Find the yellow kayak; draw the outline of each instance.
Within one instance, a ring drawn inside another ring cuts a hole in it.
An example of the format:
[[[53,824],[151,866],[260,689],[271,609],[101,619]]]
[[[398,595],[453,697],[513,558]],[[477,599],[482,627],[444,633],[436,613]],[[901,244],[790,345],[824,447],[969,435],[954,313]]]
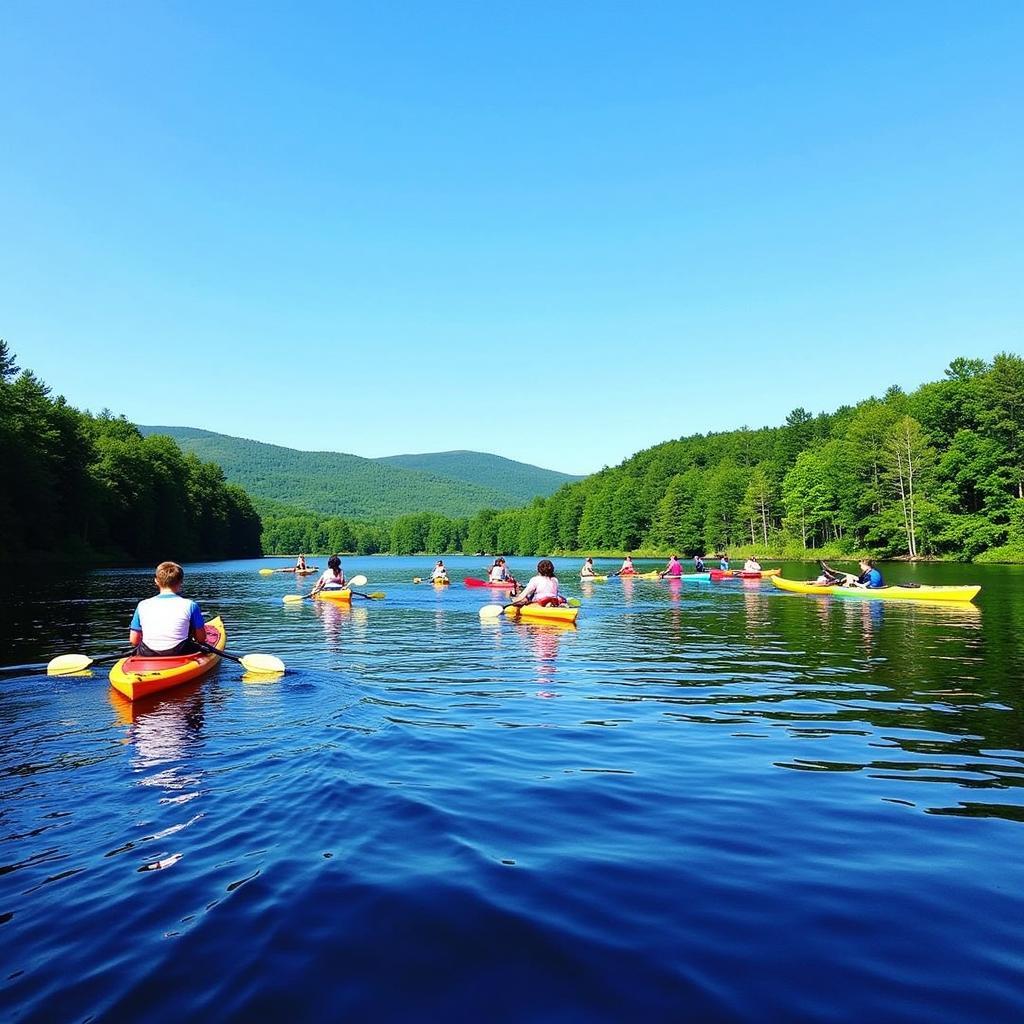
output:
[[[510,605],[505,607],[505,613],[508,617],[532,621],[543,622],[575,623],[579,613],[579,607],[561,606],[543,606],[535,604],[528,604],[520,607]]]
[[[313,595],[315,600],[326,600],[338,602],[350,603],[352,599],[352,591],[347,587],[339,589],[324,589]]]
[[[608,575],[598,574],[587,576],[581,576],[581,581],[585,582],[589,581],[594,582],[603,582],[608,580]]]
[[[832,595],[846,598],[870,600],[911,600],[968,602],[973,600],[980,591],[981,587],[977,585],[959,586],[925,586],[913,587],[891,586],[874,589],[833,586],[822,586],[807,582],[791,580],[776,576],[772,576],[769,581],[778,589],[801,594],[820,595]]]

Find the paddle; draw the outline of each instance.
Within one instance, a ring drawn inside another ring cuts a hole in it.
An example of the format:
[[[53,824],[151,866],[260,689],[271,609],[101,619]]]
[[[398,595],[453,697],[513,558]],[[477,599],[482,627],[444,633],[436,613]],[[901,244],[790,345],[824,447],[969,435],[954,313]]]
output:
[[[380,600],[385,598],[386,594],[383,592],[379,592],[365,593],[357,591],[352,591],[352,595],[371,600]]]
[[[285,594],[281,600],[285,603],[293,603],[302,601],[310,598],[314,596],[314,591],[307,594]],[[353,586],[360,586],[365,585],[368,581],[366,576],[360,574],[355,576],[347,582],[346,587],[350,589]]]
[[[94,658],[83,654],[68,654],[55,657],[47,664],[46,669],[48,675],[63,675],[85,670],[92,665],[115,661],[134,654],[133,648],[113,654],[105,655]]]
[[[525,606],[511,603],[506,605],[491,604],[483,606],[479,611],[480,618],[485,620],[500,617],[508,607],[520,609]],[[581,601],[577,598],[571,598],[565,603],[570,607],[581,607]]]
[[[203,642],[195,641],[201,649],[240,664],[248,671],[256,673],[283,673],[286,669],[284,662],[275,656],[257,653],[238,656]]]

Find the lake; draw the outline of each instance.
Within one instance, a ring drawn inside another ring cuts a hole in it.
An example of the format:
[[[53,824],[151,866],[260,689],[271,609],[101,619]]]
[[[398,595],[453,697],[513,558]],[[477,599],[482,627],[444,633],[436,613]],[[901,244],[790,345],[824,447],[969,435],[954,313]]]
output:
[[[565,591],[583,600],[578,628],[481,621],[477,611],[496,595],[460,585],[484,559],[446,558],[456,585],[445,589],[410,582],[430,572],[433,558],[345,558],[345,567],[388,596],[343,607],[280,600],[310,583],[256,573],[274,560],[186,565],[186,593],[226,621],[229,651],[274,653],[289,665],[282,678],[247,677],[234,663],[149,703],[130,705],[109,688],[105,667],[60,680],[26,670],[62,652],[108,653],[123,645],[135,601],[150,595],[152,569],[4,576],[0,634],[7,668],[0,680],[0,1018],[15,1021],[349,1020],[626,1021],[1019,1021],[1024,1013],[1024,653],[1024,568],[950,565],[882,566],[891,580],[983,584],[975,605],[873,603],[781,593],[759,581],[672,584],[637,580],[580,584],[577,561],[557,560]],[[785,575],[804,579],[811,567],[788,565]],[[522,579],[535,560],[510,559]]]

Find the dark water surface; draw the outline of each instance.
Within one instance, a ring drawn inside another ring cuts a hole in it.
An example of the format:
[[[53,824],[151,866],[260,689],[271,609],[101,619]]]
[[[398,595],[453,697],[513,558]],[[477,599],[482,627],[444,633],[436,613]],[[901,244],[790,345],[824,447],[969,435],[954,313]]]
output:
[[[577,630],[479,621],[487,592],[412,585],[431,559],[347,559],[387,600],[345,608],[280,602],[295,580],[257,575],[257,561],[188,566],[188,593],[226,621],[230,649],[278,654],[290,671],[276,680],[247,679],[234,664],[151,703],[130,706],[108,687],[105,668],[62,680],[16,670],[0,677],[0,1019],[17,1021],[350,1020],[625,1021],[653,1020],[1018,1021],[1024,1018],[1024,700],[1021,696],[1024,570],[973,566],[889,567],[890,577],[984,585],[976,606],[872,604],[781,593],[766,584],[569,583],[585,602]],[[99,654],[121,645],[135,601],[149,594],[149,571],[104,571],[61,581],[45,575],[4,578],[0,632],[6,665],[29,665],[72,650]],[[458,580],[481,561],[449,559]]]

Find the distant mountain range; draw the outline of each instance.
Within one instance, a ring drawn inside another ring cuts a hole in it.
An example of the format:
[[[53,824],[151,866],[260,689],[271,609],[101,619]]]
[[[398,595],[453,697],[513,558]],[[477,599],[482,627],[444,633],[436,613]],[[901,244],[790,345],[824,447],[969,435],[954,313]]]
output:
[[[485,453],[460,451],[368,459],[344,453],[302,451],[189,427],[139,425],[143,435],[159,434],[171,436],[183,450],[220,465],[229,481],[241,485],[255,500],[280,505],[322,514],[371,519],[431,510],[449,516],[466,516],[484,508],[514,508],[528,503],[536,496],[546,496],[581,477],[552,471]]]

